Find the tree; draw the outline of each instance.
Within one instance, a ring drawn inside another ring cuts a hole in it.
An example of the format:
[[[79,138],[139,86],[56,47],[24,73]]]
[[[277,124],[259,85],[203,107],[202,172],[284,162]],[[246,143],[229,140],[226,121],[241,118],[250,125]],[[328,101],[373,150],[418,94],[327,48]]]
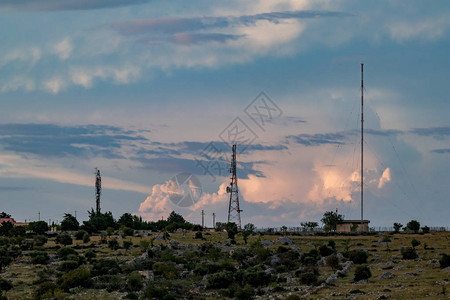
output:
[[[250,223],[246,224],[244,227],[244,231],[248,231],[248,232],[252,233],[254,232],[256,227],[255,226],[254,224]]]
[[[133,228],[133,216],[129,213],[124,213],[119,219],[118,221],[119,225],[122,225],[129,228]]]
[[[46,231],[48,231],[48,224],[44,221],[35,221],[37,222],[33,222],[29,223],[29,229],[35,233],[39,235],[45,234]]]
[[[182,215],[178,214],[173,211],[172,211],[167,219],[168,223],[184,224],[186,222]]]
[[[233,239],[234,239],[235,235],[238,231],[238,229],[236,223],[232,222],[230,222],[225,225],[225,228],[228,234],[228,238]]]
[[[81,225],[81,229],[85,230],[90,233],[97,232],[102,230],[106,230],[109,227],[116,228],[116,223],[111,212],[102,213],[98,213],[98,215],[93,209],[90,211],[88,211],[89,217],[89,221],[84,221],[82,227]]]
[[[416,220],[411,220],[411,221],[407,223],[406,228],[412,231],[414,231],[414,233],[417,233],[420,229],[420,223]]]
[[[398,233],[403,226],[401,223],[394,223],[393,225],[395,233]]]
[[[6,213],[7,212],[1,212],[0,214],[0,218],[11,218],[11,215]]]
[[[79,229],[79,223],[75,217],[73,215],[66,213],[62,222],[61,223],[61,230],[66,231],[75,231]]]
[[[343,220],[343,216],[337,213],[337,212],[330,211],[325,213],[324,213],[323,217],[321,220],[321,221],[325,226],[326,231],[336,231],[336,226]]]
[[[301,226],[305,228],[309,231],[313,231],[315,227],[318,227],[318,223],[316,222],[301,222]]]

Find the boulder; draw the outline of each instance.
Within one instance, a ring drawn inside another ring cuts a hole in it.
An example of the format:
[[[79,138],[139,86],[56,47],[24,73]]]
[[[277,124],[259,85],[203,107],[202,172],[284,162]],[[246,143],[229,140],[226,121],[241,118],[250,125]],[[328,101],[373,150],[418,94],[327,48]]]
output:
[[[385,272],[381,274],[377,277],[375,278],[378,279],[390,279],[395,277],[396,276],[392,273],[390,272]]]

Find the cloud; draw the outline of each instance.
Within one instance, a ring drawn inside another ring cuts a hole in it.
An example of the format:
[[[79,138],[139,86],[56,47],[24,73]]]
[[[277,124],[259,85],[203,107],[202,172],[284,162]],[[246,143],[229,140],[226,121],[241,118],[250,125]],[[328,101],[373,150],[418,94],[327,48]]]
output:
[[[1,90],[2,92],[15,91],[22,89],[28,92],[35,90],[35,84],[34,80],[26,77],[20,76],[16,76],[3,83],[2,84]]]
[[[420,136],[431,136],[437,139],[441,139],[446,136],[450,136],[450,127],[448,126],[442,126],[444,127],[439,127],[419,128],[415,128],[410,130],[409,132]]]
[[[316,11],[286,11],[284,12],[274,12],[251,15],[247,15],[236,17],[232,16],[226,17],[205,17],[183,18],[172,18],[146,19],[124,22],[118,22],[111,25],[112,28],[124,35],[136,35],[148,33],[175,33],[211,29],[224,28],[236,26],[252,26],[261,21],[267,21],[273,23],[279,24],[281,20],[294,19],[307,19],[333,17],[347,17],[351,15],[340,12]]]
[[[390,168],[386,168],[383,172],[382,175],[379,180],[378,187],[378,188],[382,188],[386,183],[391,181],[391,175]]]
[[[432,153],[441,154],[445,154],[450,153],[450,149],[446,148],[448,149],[435,149],[431,150]]]
[[[315,134],[306,134],[290,135],[285,138],[289,141],[292,141],[298,144],[301,144],[305,146],[318,146],[324,144],[345,144],[345,139],[346,141],[347,134],[343,133],[328,133],[322,134],[319,133]]]
[[[67,37],[61,41],[55,44],[53,48],[55,53],[58,55],[61,60],[65,60],[69,58],[71,54],[73,49],[73,46]]]
[[[61,77],[54,77],[54,78],[44,81],[44,89],[48,91],[53,94],[57,94],[58,93],[65,88],[67,84],[66,83]]]
[[[136,132],[130,131],[125,131],[118,127],[102,125],[62,126],[54,124],[0,124],[0,143],[4,151],[11,151],[15,153],[33,154],[43,157],[55,157],[76,156],[80,157],[101,156],[111,158],[123,158],[120,149],[122,146],[134,142],[144,142],[145,138],[138,136]]]
[[[394,22],[388,25],[390,35],[392,39],[402,42],[405,41],[419,38],[420,39],[431,41],[438,40],[448,32],[450,23],[448,15],[444,16],[437,16],[431,19],[416,20],[410,21],[411,20],[404,21]]]
[[[150,2],[152,0],[66,0],[62,1],[58,0],[3,0],[0,4],[0,11],[53,11],[76,10],[86,10],[118,7],[146,3]]]
[[[140,75],[140,69],[139,67],[128,65],[130,66],[124,66],[120,68],[114,67],[103,66],[95,67],[72,67],[70,71],[70,77],[73,84],[82,86],[85,88],[89,88],[93,86],[93,81],[97,78],[104,80],[106,80],[109,78],[113,79],[115,83],[122,84],[126,84],[134,81],[138,79]]]

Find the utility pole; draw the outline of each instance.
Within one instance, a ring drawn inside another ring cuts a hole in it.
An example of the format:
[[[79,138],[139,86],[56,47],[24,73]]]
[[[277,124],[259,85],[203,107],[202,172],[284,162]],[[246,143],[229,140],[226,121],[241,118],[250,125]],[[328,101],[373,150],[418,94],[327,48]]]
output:
[[[38,221],[40,221],[40,210],[38,213]]]
[[[228,222],[235,222],[239,230],[241,229],[241,220],[240,213],[242,210],[240,209],[239,202],[238,189],[236,171],[236,143],[232,147],[232,159],[230,167],[230,173],[232,174],[230,186],[227,187],[227,191],[230,195],[228,215]]]
[[[363,79],[363,68],[364,64],[362,62],[361,65],[361,176],[361,226],[361,232],[363,229],[363,192],[364,188],[363,169],[363,144],[364,146],[363,129],[364,118],[363,109],[363,94],[364,90]]]
[[[205,216],[204,211],[203,209],[201,213],[202,217],[202,228],[204,228],[204,214]]]
[[[213,218],[213,230],[216,226],[215,225],[215,213],[212,214]]]

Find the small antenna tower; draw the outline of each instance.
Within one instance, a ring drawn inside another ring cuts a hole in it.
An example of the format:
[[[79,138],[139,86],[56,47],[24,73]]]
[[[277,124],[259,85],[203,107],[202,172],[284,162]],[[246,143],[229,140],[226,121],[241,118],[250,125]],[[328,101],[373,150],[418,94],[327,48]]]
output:
[[[101,187],[101,179],[100,170],[96,168],[95,169],[96,178],[95,187],[96,206],[96,214],[100,214],[100,205]]]
[[[232,175],[230,184],[227,188],[227,193],[230,193],[229,207],[228,214],[228,222],[235,222],[238,228],[241,229],[241,220],[240,213],[242,210],[240,209],[239,202],[238,189],[236,171],[236,143],[232,147],[232,159],[230,167],[230,172]]]
[[[361,179],[361,226],[363,226],[363,193],[364,189],[363,168],[363,144],[364,146],[363,131],[364,118],[363,109],[363,94],[364,90],[363,79],[363,68],[364,64],[362,62],[361,64],[361,175],[360,173]]]

